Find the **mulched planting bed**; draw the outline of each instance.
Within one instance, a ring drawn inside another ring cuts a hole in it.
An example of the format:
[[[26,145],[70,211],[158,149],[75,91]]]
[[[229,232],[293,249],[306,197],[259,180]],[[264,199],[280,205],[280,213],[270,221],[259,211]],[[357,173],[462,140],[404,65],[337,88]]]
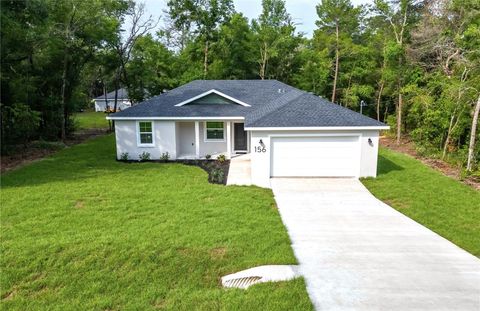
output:
[[[217,160],[170,160],[166,161],[162,160],[149,160],[144,162],[161,163],[179,163],[187,165],[197,166],[201,168],[208,173],[208,182],[215,184],[222,184],[226,186],[229,169],[230,161],[228,160],[221,162]],[[141,163],[141,161],[134,160],[130,160],[126,161],[119,160],[119,161],[129,163]],[[220,175],[222,177],[218,177],[219,171],[221,172]]]

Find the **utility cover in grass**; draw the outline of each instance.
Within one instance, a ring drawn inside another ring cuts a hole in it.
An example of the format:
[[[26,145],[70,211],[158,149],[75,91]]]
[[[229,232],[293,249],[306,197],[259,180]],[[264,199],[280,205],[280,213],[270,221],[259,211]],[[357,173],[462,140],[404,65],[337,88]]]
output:
[[[287,281],[301,276],[298,265],[265,265],[252,268],[222,277],[222,285],[227,288],[237,288],[246,289],[250,286],[258,283],[271,282]]]

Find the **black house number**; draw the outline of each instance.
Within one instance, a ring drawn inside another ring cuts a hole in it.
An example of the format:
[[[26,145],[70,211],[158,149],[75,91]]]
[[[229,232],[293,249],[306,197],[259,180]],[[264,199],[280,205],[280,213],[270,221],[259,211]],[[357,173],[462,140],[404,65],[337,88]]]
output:
[[[255,146],[255,152],[258,153],[262,153],[266,152],[266,148],[261,146]]]

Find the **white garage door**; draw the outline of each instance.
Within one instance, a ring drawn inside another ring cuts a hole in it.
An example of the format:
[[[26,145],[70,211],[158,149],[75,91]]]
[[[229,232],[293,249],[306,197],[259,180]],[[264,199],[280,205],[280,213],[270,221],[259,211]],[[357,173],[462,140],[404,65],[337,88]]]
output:
[[[359,150],[359,136],[323,136],[321,137],[278,137],[272,138],[271,161],[271,177],[351,177],[358,176],[359,170],[360,155]]]

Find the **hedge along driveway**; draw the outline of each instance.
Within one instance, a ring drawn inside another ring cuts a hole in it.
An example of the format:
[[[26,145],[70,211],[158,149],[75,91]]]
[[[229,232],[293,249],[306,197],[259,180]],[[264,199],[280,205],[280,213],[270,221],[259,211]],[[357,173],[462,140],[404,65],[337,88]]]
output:
[[[261,264],[296,264],[287,234],[276,209],[271,191],[253,187],[227,187],[207,183],[207,174],[199,168],[177,164],[139,163],[126,164],[114,160],[114,138],[110,135],[63,150],[54,156],[2,176],[1,204],[2,224],[1,290],[3,308],[16,310],[55,309],[62,310],[79,309],[254,310],[308,310],[312,308],[302,279],[287,282],[256,285],[246,291],[221,289],[219,276]]]

